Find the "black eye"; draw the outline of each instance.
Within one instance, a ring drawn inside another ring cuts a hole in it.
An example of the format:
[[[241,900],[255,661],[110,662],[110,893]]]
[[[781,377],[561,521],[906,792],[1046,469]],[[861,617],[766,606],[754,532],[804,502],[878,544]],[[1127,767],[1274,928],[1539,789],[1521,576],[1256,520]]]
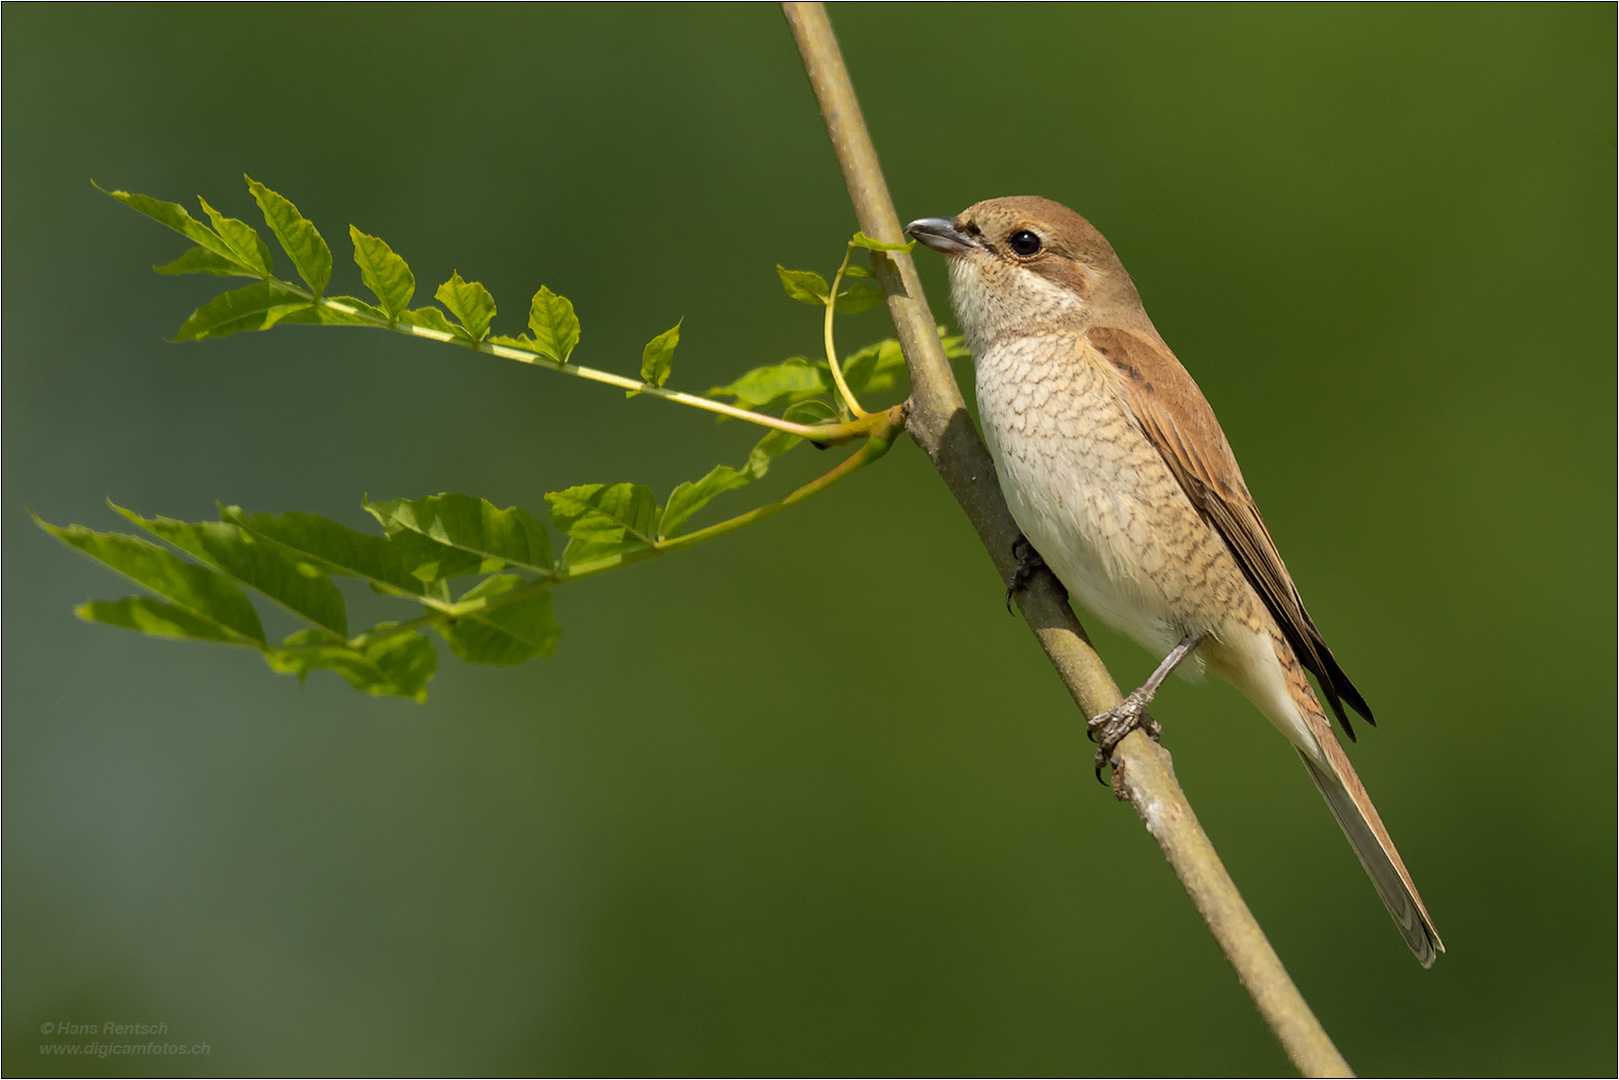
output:
[[[1042,241],[1034,232],[1024,229],[1013,233],[1009,239],[1009,243],[1013,251],[1024,257],[1034,256],[1042,249]]]

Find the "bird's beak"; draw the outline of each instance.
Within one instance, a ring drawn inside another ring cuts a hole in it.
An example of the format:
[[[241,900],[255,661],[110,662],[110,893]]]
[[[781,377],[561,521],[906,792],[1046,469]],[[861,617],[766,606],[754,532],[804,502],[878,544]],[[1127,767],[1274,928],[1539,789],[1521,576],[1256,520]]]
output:
[[[982,248],[982,244],[974,237],[960,228],[956,219],[938,217],[914,220],[904,230],[924,245],[949,256],[960,256]]]

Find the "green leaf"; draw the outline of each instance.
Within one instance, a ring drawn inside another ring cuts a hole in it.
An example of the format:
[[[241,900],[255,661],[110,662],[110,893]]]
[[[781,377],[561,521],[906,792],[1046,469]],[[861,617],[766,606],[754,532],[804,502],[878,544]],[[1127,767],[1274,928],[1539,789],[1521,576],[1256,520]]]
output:
[[[379,238],[367,235],[351,225],[350,235],[354,248],[354,259],[360,270],[364,285],[377,297],[390,320],[397,320],[408,308],[415,291],[415,279],[406,262]]]
[[[583,485],[547,494],[553,524],[571,538],[563,559],[571,567],[648,546],[655,542],[658,512],[653,492],[643,485],[620,483]]]
[[[297,558],[281,546],[265,542],[230,522],[188,523],[164,517],[146,519],[128,509],[111,504],[122,516],[163,540],[258,591],[297,614],[346,638],[348,620],[342,595],[323,570],[307,560]]]
[[[776,269],[786,294],[793,299],[816,306],[824,306],[829,288],[824,278],[812,271],[789,270],[777,263]]]
[[[199,202],[212,221],[215,231],[227,245],[236,261],[254,271],[258,276],[266,278],[271,277],[272,263],[271,253],[256,231],[246,223],[238,219],[225,217],[199,196]]]
[[[203,247],[198,246],[189,249],[174,261],[167,264],[154,266],[154,270],[161,274],[178,275],[194,273],[206,273],[221,276],[237,276],[258,277],[252,271],[238,263]]]
[[[312,306],[309,300],[274,282],[257,282],[219,295],[192,313],[176,334],[174,341],[200,340],[210,337],[223,337],[241,331],[268,330],[292,313]]]
[[[549,592],[541,592],[473,615],[457,617],[452,623],[436,623],[435,627],[457,656],[466,662],[500,665],[515,665],[537,656],[550,656],[562,634],[553,616]],[[495,574],[465,594],[458,602],[498,596],[527,583],[515,575]]]
[[[661,388],[667,380],[672,370],[672,358],[678,343],[683,318],[675,326],[652,339],[644,348],[641,369],[641,377],[644,382]],[[633,396],[637,391],[629,391],[626,396]]]
[[[553,570],[547,529],[537,517],[518,507],[502,509],[483,499],[453,492],[429,497],[363,503],[364,508],[376,518],[391,538],[406,530],[478,556],[482,560],[478,572],[493,572],[507,565],[546,575]]]
[[[682,524],[717,495],[746,486],[755,478],[751,472],[720,464],[699,480],[683,482],[671,493],[658,526],[659,536],[665,538],[675,535]]]
[[[817,395],[831,393],[833,389],[829,371],[824,364],[815,364],[801,357],[793,357],[779,364],[752,369],[729,385],[711,388],[706,395],[712,397],[729,396],[735,398],[738,405],[753,409],[777,406]]]
[[[857,231],[850,241],[852,245],[876,251],[902,251],[909,252],[916,245],[914,240],[901,243],[886,243],[873,239],[861,231]]]
[[[881,287],[873,281],[863,280],[855,280],[843,291],[839,293],[836,304],[836,311],[845,314],[852,314],[867,310],[884,303],[885,295]]]
[[[966,358],[971,356],[970,350],[964,345],[964,335],[948,335],[944,326],[940,325],[937,329],[943,349],[947,357],[951,359]]]
[[[412,572],[423,563],[421,551],[409,551],[389,539],[359,532],[319,515],[297,512],[278,514],[248,513],[235,506],[222,508],[220,516],[256,536],[274,542],[327,573],[366,579],[379,591],[437,604],[448,603],[448,591],[431,575],[426,580]],[[460,557],[453,549],[445,549],[453,556]],[[417,538],[424,544],[431,542]]]
[[[766,433],[754,447],[745,466],[746,471],[755,479],[762,478],[768,471],[772,460],[786,453],[804,440],[801,436],[778,430],[773,430]],[[839,415],[829,402],[817,399],[798,402],[788,407],[783,418],[801,424],[818,424],[839,420]]]
[[[523,350],[532,353],[538,354],[538,349],[535,341],[526,335],[520,335],[515,337],[508,335],[492,335],[484,340],[493,345],[506,346]]]
[[[456,328],[449,323],[440,309],[433,307],[425,307],[400,313],[398,322],[408,325],[418,326],[448,334],[452,337],[464,337],[464,332],[458,333]]]
[[[559,296],[543,286],[533,297],[529,317],[529,325],[533,334],[533,350],[558,362],[566,363],[580,337],[580,325],[571,302],[567,298]]]
[[[329,247],[311,222],[302,216],[290,201],[249,177],[245,178],[269,226],[294,264],[300,276],[317,296],[323,292],[329,282],[332,269],[332,259]]]
[[[464,281],[456,271],[452,277],[437,289],[435,296],[463,325],[466,334],[474,343],[482,341],[487,334],[490,322],[497,310],[491,294],[480,283]]]
[[[63,542],[110,567],[216,629],[217,633],[245,643],[264,644],[264,633],[256,610],[241,589],[217,571],[185,562],[167,550],[138,537],[115,533],[101,533],[79,525],[56,527],[33,515],[37,525]]]
[[[146,597],[135,596],[115,601],[90,601],[76,607],[74,612],[80,619],[134,630],[154,636],[238,645],[252,644],[211,621],[200,618],[182,608]]]
[[[858,264],[851,264],[846,267],[843,272],[846,279],[858,278],[867,279],[874,277],[872,271]]]
[[[886,339],[855,352],[845,359],[843,368],[845,379],[855,395],[886,393],[894,388],[897,376],[906,370],[904,355],[897,340]]]
[[[190,239],[202,247],[230,261],[235,262],[230,246],[220,237],[191,217],[188,211],[182,205],[115,189],[107,194]],[[241,269],[248,276],[259,276],[244,264]]]
[[[457,549],[440,543],[420,534],[407,531],[399,531],[389,538],[412,576],[429,585],[460,576],[491,572],[500,568],[499,564],[476,553]]]
[[[356,688],[374,695],[411,697],[420,703],[427,698],[426,684],[433,676],[436,666],[436,654],[429,639],[417,633],[399,633],[370,642],[360,648],[332,641],[322,631],[308,630],[289,635],[280,650],[268,650],[265,655],[272,669],[280,673],[296,674],[302,683],[310,670],[325,668],[334,670]],[[368,636],[385,632],[396,624],[382,623],[368,631]]]

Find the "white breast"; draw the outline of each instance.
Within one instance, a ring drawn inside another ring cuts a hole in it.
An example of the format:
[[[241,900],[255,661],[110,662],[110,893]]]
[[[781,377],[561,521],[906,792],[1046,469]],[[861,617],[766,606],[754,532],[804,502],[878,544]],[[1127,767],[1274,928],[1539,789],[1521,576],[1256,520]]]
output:
[[[1021,337],[1004,344],[989,343],[977,357],[977,397],[983,430],[1010,508],[1022,532],[1077,601],[1103,621],[1161,657],[1187,632],[1179,609],[1181,566],[1165,548],[1161,510],[1144,497],[1174,481],[1101,371],[1079,360],[1078,336],[1055,334],[1043,337]]]

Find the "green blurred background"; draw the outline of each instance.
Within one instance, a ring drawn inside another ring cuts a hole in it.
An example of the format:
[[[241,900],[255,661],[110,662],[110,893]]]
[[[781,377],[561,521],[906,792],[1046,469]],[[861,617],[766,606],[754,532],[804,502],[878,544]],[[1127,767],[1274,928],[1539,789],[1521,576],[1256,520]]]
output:
[[[1080,722],[954,504],[913,445],[828,495],[723,542],[562,591],[560,651],[519,669],[469,669],[445,651],[427,705],[363,697],[326,672],[300,686],[247,653],[154,641],[73,620],[72,604],[130,590],[34,528],[24,512],[116,529],[106,496],[149,514],[206,518],[216,498],[261,510],[305,509],[368,527],[359,499],[459,490],[539,509],[548,489],[632,478],[661,490],[744,454],[752,433],[655,401],[392,335],[297,327],[181,347],[164,340],[219,282],[151,275],[183,242],[90,188],[89,180],[254,217],[243,171],[290,196],[334,243],[339,291],[359,291],[344,227],[380,234],[412,262],[424,297],[454,269],[491,287],[510,334],[542,281],[574,299],[584,323],[581,362],[633,373],[643,341],[685,317],[673,384],[702,390],[756,364],[817,350],[817,316],[782,297],[771,264],[831,268],[855,223],[786,27],[774,7],[8,7],[4,19],[4,1028],[6,1073],[1272,1074],[1287,1066],[1136,817],[1093,781]],[[1614,7],[1006,7],[840,6],[832,10],[902,217],[949,214],[990,195],[1041,193],[1077,207],[1111,237],[1158,324],[1214,405],[1314,615],[1382,722],[1352,751],[1451,949],[1429,973],[1414,964],[1288,746],[1229,688],[1174,682],[1155,709],[1195,807],[1281,955],[1350,1062],[1368,1074],[1611,1074],[1615,1068],[1615,16]],[[210,1043],[206,1061],[42,1059],[42,1023],[166,1022],[172,1040]],[[1152,658],[1092,625],[1121,683],[1143,678]],[[830,460],[801,449],[769,481],[779,491]],[[880,309],[843,324],[849,346],[890,332]],[[934,308],[947,317],[941,261],[920,254]]]

